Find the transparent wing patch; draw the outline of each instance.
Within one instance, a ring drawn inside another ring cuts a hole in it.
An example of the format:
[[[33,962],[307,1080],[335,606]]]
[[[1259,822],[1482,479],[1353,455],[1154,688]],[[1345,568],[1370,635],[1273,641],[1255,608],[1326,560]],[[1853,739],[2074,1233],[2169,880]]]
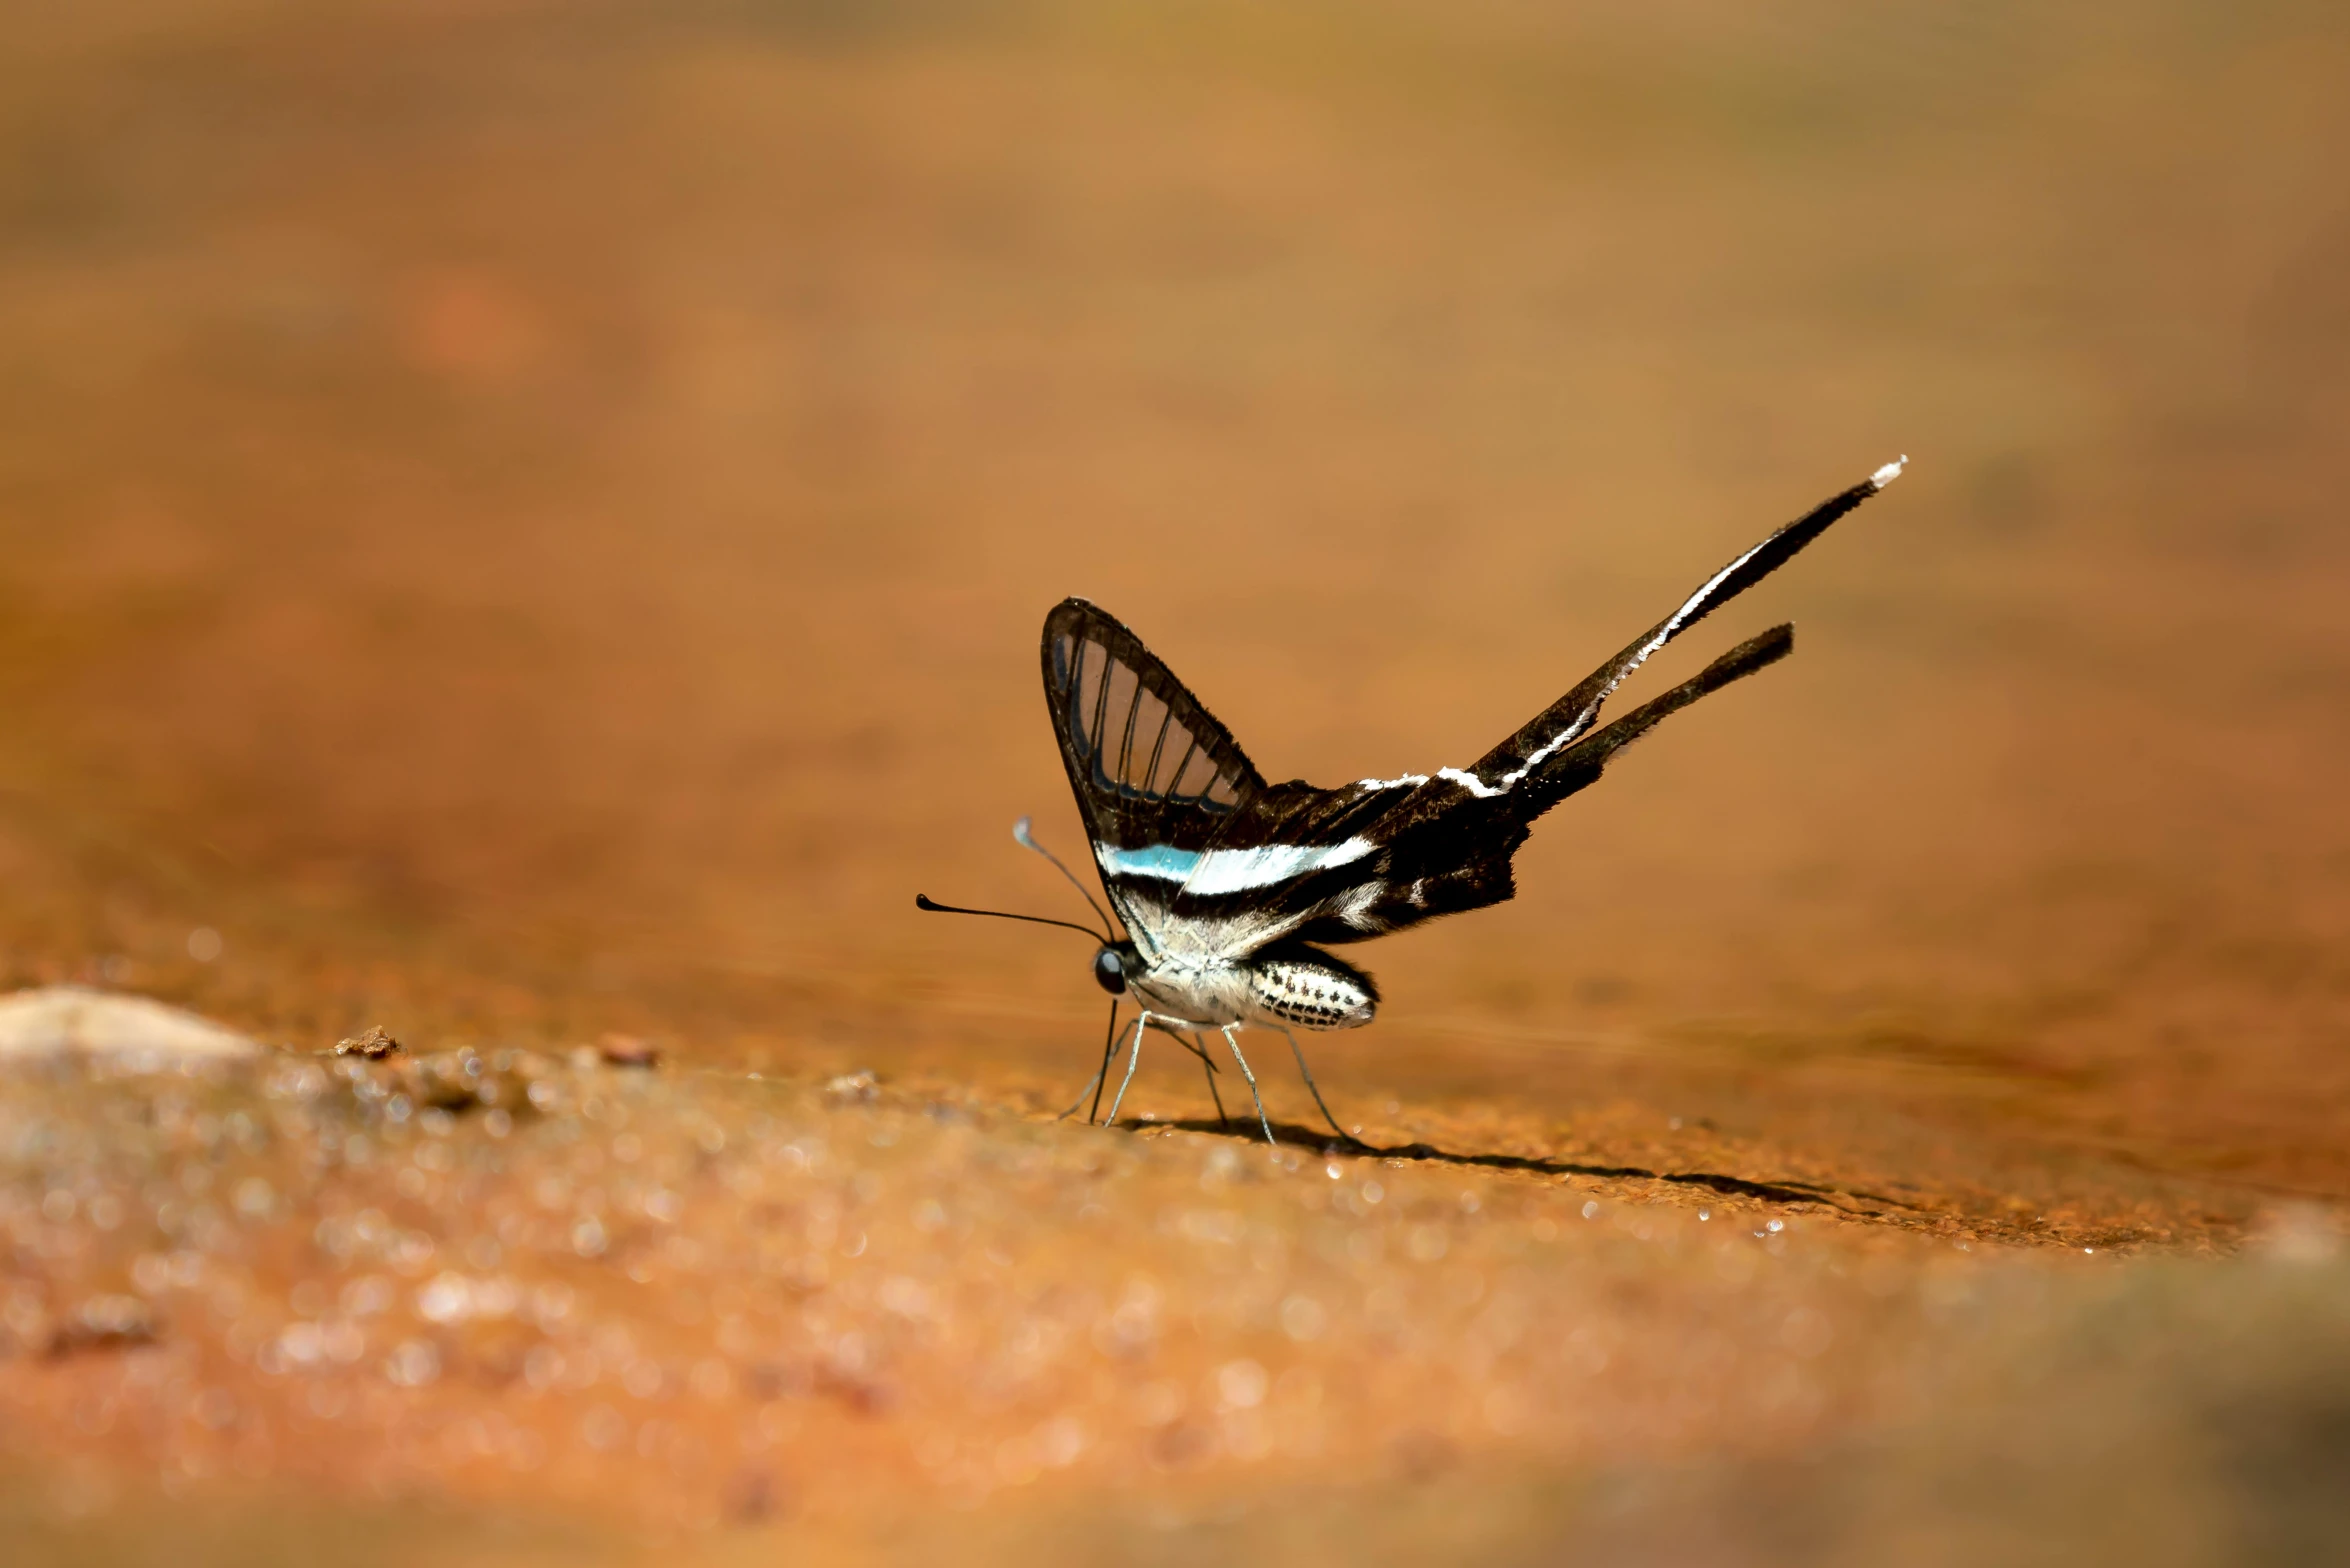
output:
[[[1227,731],[1123,625],[1084,601],[1071,600],[1056,608],[1047,623],[1043,649],[1045,687],[1071,779],[1099,842],[1137,850],[1153,843],[1182,848],[1201,848],[1219,820],[1228,816],[1264,782]]]

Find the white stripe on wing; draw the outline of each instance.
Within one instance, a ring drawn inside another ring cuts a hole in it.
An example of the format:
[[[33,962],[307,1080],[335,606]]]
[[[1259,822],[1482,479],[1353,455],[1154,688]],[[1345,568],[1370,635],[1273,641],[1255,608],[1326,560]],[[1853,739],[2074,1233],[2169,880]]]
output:
[[[1106,874],[1159,879],[1181,883],[1186,893],[1210,896],[1275,886],[1311,872],[1349,864],[1373,853],[1377,847],[1370,839],[1356,837],[1332,846],[1296,846],[1272,845],[1249,849],[1184,851],[1160,844],[1132,851],[1098,843],[1093,847]]]
[[[1706,606],[1721,585],[1788,530],[1782,528],[1741,554],[1690,595],[1650,638],[1629,655],[1595,697],[1558,732],[1529,755],[1523,764],[1491,784],[1470,771],[1450,767],[1440,768],[1434,778],[1456,784],[1477,798],[1488,799],[1505,794],[1561,750],[1588,732],[1604,703],[1648,658],[1664,646]],[[1428,775],[1406,774],[1390,780],[1363,779],[1353,787],[1366,793],[1404,786],[1417,788],[1431,782]],[[1905,454],[1875,471],[1868,481],[1871,493],[1879,492],[1901,475],[1909,458]]]

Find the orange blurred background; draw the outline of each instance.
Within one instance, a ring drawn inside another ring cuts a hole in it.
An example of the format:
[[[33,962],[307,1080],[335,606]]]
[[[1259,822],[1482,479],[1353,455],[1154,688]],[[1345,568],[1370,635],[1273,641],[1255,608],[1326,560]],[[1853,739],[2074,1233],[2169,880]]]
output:
[[[1390,997],[1377,1028],[1321,1046],[1325,1086],[1553,1106],[1617,1093],[1883,1145],[1927,1129],[2280,1191],[2343,1195],[2350,934],[2344,416],[2350,413],[2350,26],[2336,7],[1608,4],[588,4],[118,0],[18,15],[0,62],[0,961],[11,984],[73,977],[141,988],[312,1047],[375,1022],[426,1039],[650,1033],[690,1061],[941,1067],[981,1082],[1082,1080],[1100,1020],[1072,938],[915,915],[913,892],[1068,915],[1075,898],[1007,837],[1022,812],[1066,855],[1080,846],[1037,685],[1034,637],[1050,603],[1083,592],[1136,626],[1275,778],[1342,779],[1470,760],[1764,531],[1905,451],[1903,482],[1646,677],[1653,690],[1779,617],[1798,622],[1800,658],[1674,722],[1537,831],[1512,905],[1357,950]],[[1151,1103],[1182,1109],[1193,1077],[1158,1062]]]

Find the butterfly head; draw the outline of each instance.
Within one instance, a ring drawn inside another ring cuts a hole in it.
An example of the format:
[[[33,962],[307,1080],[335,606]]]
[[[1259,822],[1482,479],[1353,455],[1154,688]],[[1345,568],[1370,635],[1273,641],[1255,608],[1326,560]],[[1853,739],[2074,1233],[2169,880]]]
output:
[[[1093,959],[1093,974],[1097,984],[1106,992],[1115,996],[1126,992],[1129,977],[1138,973],[1141,967],[1139,954],[1131,942],[1102,945]]]

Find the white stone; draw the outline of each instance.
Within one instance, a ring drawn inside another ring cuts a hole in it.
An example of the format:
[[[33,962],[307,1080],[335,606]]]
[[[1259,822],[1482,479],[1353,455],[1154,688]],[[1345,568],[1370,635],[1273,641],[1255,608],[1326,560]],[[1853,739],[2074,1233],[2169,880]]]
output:
[[[197,1015],[146,998],[73,986],[50,986],[0,996],[0,1061],[66,1054],[150,1057],[160,1059],[227,1059],[257,1055],[262,1049],[256,1042]]]

